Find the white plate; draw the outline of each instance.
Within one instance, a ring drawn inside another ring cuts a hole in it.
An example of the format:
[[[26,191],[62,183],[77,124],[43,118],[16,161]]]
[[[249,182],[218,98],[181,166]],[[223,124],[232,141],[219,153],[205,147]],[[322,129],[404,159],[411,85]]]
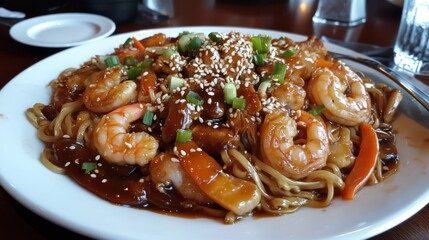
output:
[[[94,238],[123,239],[259,239],[359,239],[368,238],[389,229],[410,217],[429,202],[429,177],[427,164],[429,153],[428,139],[429,133],[429,113],[421,107],[404,92],[405,97],[394,125],[397,136],[397,145],[401,160],[399,172],[380,184],[364,188],[353,201],[334,200],[331,206],[324,209],[302,208],[295,213],[283,216],[253,219],[247,218],[233,225],[226,225],[210,219],[189,219],[163,215],[152,212],[113,205],[99,198],[87,191],[65,176],[52,173],[38,161],[43,145],[36,136],[36,131],[26,118],[23,112],[37,102],[48,103],[50,94],[48,82],[55,78],[64,68],[77,67],[93,55],[108,53],[131,36],[142,38],[162,31],[169,36],[176,36],[183,31],[203,32],[207,34],[213,31],[222,32],[237,31],[254,34],[266,34],[274,37],[287,36],[299,41],[306,38],[302,36],[267,30],[232,27],[184,27],[179,28],[154,29],[118,35],[93,43],[65,50],[35,64],[21,73],[3,88],[0,95],[0,181],[3,187],[16,199],[32,211],[62,226],[77,232]],[[369,69],[357,67],[379,81],[389,81]],[[353,54],[357,53],[332,45],[327,45],[330,50]]]
[[[70,47],[80,45],[104,38],[112,34],[116,27],[115,23],[108,18],[99,15],[82,13],[64,13],[60,14],[54,14],[41,16],[28,19],[15,24],[10,30],[11,37],[17,41],[31,46],[57,48],[64,47]]]

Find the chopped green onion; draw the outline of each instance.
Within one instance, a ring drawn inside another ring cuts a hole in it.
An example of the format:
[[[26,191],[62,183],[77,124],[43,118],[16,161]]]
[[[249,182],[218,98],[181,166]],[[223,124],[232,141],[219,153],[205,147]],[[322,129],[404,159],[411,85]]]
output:
[[[218,36],[220,36],[219,33],[215,32],[211,32],[208,36],[211,40],[217,44],[220,44],[222,39]]]
[[[258,53],[268,53],[271,45],[271,37],[262,35],[257,35],[259,36],[253,36],[251,39],[253,47],[254,50]]]
[[[153,63],[153,59],[151,58],[147,58],[139,64],[142,69],[142,70],[148,68],[150,68],[151,67]]]
[[[257,66],[263,66],[265,65],[266,53],[261,53],[254,55],[254,57],[253,58],[256,65]]]
[[[179,77],[172,76],[170,79],[169,86],[170,92],[171,92],[175,89],[179,87],[179,88],[183,86],[184,82],[184,79],[183,79]]]
[[[291,57],[296,54],[297,50],[295,48],[291,47],[290,47],[282,53],[282,57],[287,58]]]
[[[127,39],[124,43],[123,45],[131,45],[129,44],[133,43],[133,41],[131,37],[127,38]]]
[[[133,56],[128,56],[124,58],[124,65],[129,66],[135,66],[138,62],[138,60]]]
[[[232,100],[232,108],[234,109],[238,109],[242,110],[246,106],[246,102],[244,98],[241,98],[237,97]]]
[[[226,103],[231,104],[233,99],[237,96],[237,91],[236,86],[232,83],[226,83],[224,87],[224,98],[226,102]]]
[[[201,105],[205,102],[204,101],[200,96],[198,93],[191,91],[189,91],[186,97],[186,100],[190,103],[194,104],[195,105]]]
[[[162,56],[165,59],[171,59],[171,56],[175,53],[177,53],[177,50],[175,46],[157,46],[153,47],[150,47],[146,48],[146,51],[153,52],[157,54]]]
[[[261,82],[258,88],[258,92],[262,93],[266,93],[267,89],[271,86],[271,82],[269,81],[265,81]]]
[[[265,76],[261,78],[261,82],[269,81],[272,79],[269,77]]]
[[[285,83],[284,82],[285,75],[286,73],[286,69],[287,69],[286,65],[279,62],[275,62],[273,72],[272,70],[271,78],[272,80],[276,80],[281,84]]]
[[[114,55],[107,57],[104,61],[105,65],[110,68],[111,67],[112,67],[116,66],[120,64],[118,57],[115,55]]]
[[[153,61],[151,58],[147,58],[142,62],[137,65],[137,66],[130,69],[127,72],[128,79],[133,80],[134,80],[139,76],[140,76],[143,70],[152,66]]]
[[[96,163],[92,162],[84,162],[83,164],[82,162],[81,169],[85,171],[85,174],[89,174],[92,170],[96,169],[97,167]]]
[[[192,131],[187,129],[178,129],[176,133],[176,142],[179,143],[188,141],[192,139]]]
[[[182,35],[180,36],[177,42],[178,49],[180,53],[193,54],[201,47],[204,38],[204,34],[202,33],[188,33],[190,34]]]
[[[194,38],[190,39],[188,46],[187,44],[188,52],[193,54],[194,53],[196,52],[201,48],[203,41],[201,38],[197,37],[192,37]]]
[[[179,38],[185,35],[187,35],[191,33],[188,31],[184,31],[180,33],[179,34],[178,36]]]
[[[154,113],[147,109],[146,109],[144,113],[143,120],[142,122],[147,126],[151,126],[152,125]]]
[[[320,105],[308,111],[308,113],[312,114],[312,115],[316,116],[322,113],[322,112],[325,108],[326,107],[322,104],[323,105]]]

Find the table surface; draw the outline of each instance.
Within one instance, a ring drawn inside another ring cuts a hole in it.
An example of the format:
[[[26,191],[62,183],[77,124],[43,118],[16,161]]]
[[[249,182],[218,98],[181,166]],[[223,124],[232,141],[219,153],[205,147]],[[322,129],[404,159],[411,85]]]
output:
[[[130,23],[117,24],[117,28],[114,34],[150,28],[177,26],[196,26],[200,25],[221,26],[238,26],[270,29],[306,35],[324,36],[342,41],[366,43],[387,47],[392,47],[394,43],[398,29],[402,9],[383,0],[367,1],[367,23],[351,28],[338,27],[313,23],[312,19],[317,7],[318,0],[290,0],[250,1],[182,0],[175,0],[171,2],[174,7],[174,16],[167,20],[155,23],[143,22],[140,15],[137,20]],[[75,239],[84,237],[60,227],[34,214],[12,198],[4,189],[0,187],[0,235],[20,239],[45,239],[50,238]],[[0,23],[0,59],[1,65],[0,88],[20,72],[37,62],[63,49],[50,49],[40,48],[23,45],[13,40],[9,35],[9,26]],[[427,239],[429,235],[429,205],[401,224],[373,238],[374,239]],[[81,10],[78,5],[64,5],[47,12],[39,8],[31,10],[31,6],[26,5],[24,9],[29,17],[50,13]],[[12,5],[4,5],[18,9],[23,6],[23,1],[14,0]]]

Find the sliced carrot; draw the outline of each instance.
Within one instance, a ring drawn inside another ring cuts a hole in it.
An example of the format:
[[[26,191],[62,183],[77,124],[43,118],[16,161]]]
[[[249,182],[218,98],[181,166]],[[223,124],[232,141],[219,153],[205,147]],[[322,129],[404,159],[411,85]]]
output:
[[[330,68],[334,66],[334,62],[328,60],[322,59],[320,59],[320,58],[316,60],[315,65],[319,67],[325,67]]]
[[[132,37],[133,42],[136,48],[140,50],[140,51],[144,51],[145,49],[144,45],[138,40],[134,37]]]
[[[342,198],[345,200],[353,200],[356,193],[358,191],[365,185],[367,181],[374,169],[376,164],[379,152],[379,148],[378,139],[375,131],[370,124],[366,123],[362,123],[360,126],[361,137],[361,141],[359,154],[355,160],[354,166],[350,173],[346,178],[345,182],[345,186],[342,192]]]
[[[188,141],[186,142],[176,143],[180,164],[198,186],[215,202],[226,209],[232,211],[238,215],[242,215],[254,209],[259,202],[261,197],[261,194],[254,183],[241,179],[232,176],[223,172],[221,167],[214,158],[199,149],[197,144],[193,141]]]

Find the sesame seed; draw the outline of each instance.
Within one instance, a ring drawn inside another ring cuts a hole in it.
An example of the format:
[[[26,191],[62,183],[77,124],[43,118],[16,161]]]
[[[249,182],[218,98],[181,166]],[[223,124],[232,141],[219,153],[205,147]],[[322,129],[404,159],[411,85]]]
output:
[[[65,163],[64,167],[66,167],[70,165],[70,162],[66,162],[68,163]]]
[[[96,178],[96,174],[93,173],[91,174],[90,175],[91,178]]]
[[[180,150],[180,153],[182,156],[186,156],[186,152],[184,150]]]
[[[73,146],[71,146],[68,148],[72,150],[76,149],[76,147],[72,145]]]
[[[107,179],[103,178],[105,179],[101,179],[103,180],[100,182],[105,183],[107,182]]]

